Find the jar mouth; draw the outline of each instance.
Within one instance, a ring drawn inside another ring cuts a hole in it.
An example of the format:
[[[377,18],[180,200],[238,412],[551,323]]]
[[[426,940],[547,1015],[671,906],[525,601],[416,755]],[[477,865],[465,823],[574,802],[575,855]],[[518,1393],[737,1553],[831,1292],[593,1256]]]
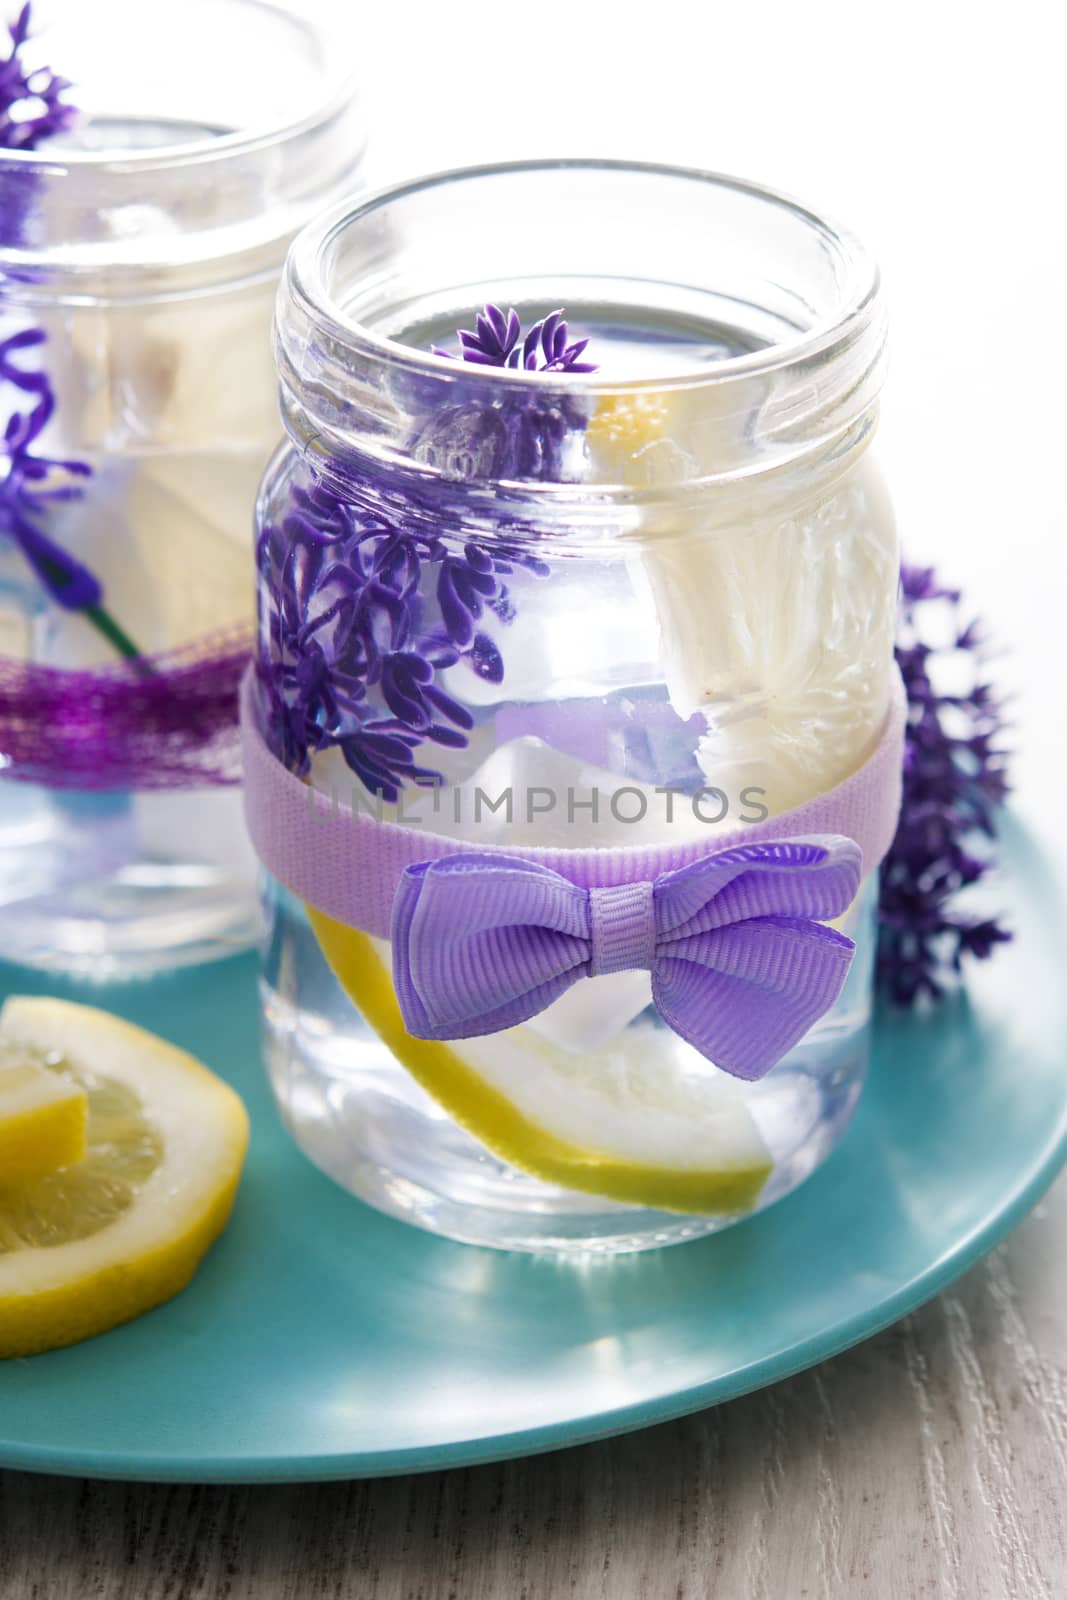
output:
[[[514,484],[560,500],[589,494],[665,500],[678,491],[762,473],[820,451],[837,459],[871,431],[884,371],[885,313],[876,263],[854,237],[805,205],[752,182],[689,167],[588,158],[521,161],[450,170],[388,186],[332,209],[306,226],[291,247],[278,304],[274,339],[287,431],[328,469],[369,458],[476,488]],[[599,370],[583,375],[485,366],[436,353],[489,302],[516,307],[525,326],[561,306],[575,336],[594,333],[585,355]]]
[[[147,149],[127,148],[119,144],[89,151],[57,144],[36,150],[0,149],[0,168],[22,169],[45,178],[67,172],[105,175],[140,174],[177,171],[227,162],[284,144],[331,122],[356,95],[360,83],[357,74],[349,71],[337,75],[326,97],[316,98],[313,106],[295,118],[168,144],[160,144]],[[350,153],[359,156],[359,149]]]
[[[213,128],[184,139],[160,142],[142,148],[119,141],[85,149],[61,139],[34,150],[0,148],[0,168],[23,169],[46,178],[67,172],[103,175],[176,171],[227,162],[293,141],[331,121],[358,96],[359,74],[341,59],[352,34],[345,26],[331,26],[331,18],[309,11],[301,20],[320,37],[322,60],[329,68],[313,92],[305,92],[297,114],[269,116],[226,131]],[[288,9],[265,0],[242,0],[244,7],[264,15],[281,15]],[[57,63],[62,60],[62,34],[58,29],[51,53]],[[77,82],[71,100],[77,105]]]
[[[317,210],[351,188],[365,142],[348,22],[320,0],[181,0],[158,8],[136,0],[50,0],[46,25],[34,29],[23,50],[30,71],[48,67],[72,83],[65,99],[79,112],[70,128],[31,150],[0,151],[0,185],[3,191],[0,264],[29,296],[137,294],[147,268],[156,277],[148,293],[183,292],[226,279],[277,271],[291,238]]]
[[[380,332],[370,322],[352,314],[336,293],[336,258],[351,230],[388,218],[389,210],[410,199],[485,179],[573,173],[633,175],[712,187],[785,212],[821,240],[841,271],[836,304],[795,337],[772,342],[748,352],[724,356],[695,372],[662,371],[632,377],[577,374],[561,378],[555,373],[464,365],[464,377],[475,375],[479,384],[506,393],[535,386],[549,396],[622,394],[716,385],[829,356],[877,319],[880,296],[880,276],[876,261],[852,233],[786,194],[751,181],[710,170],[666,164],[592,158],[561,158],[494,163],[444,170],[367,192],[356,204],[344,201],[306,226],[293,244],[288,271],[290,290],[324,332],[349,342],[353,350],[414,375],[455,377],[457,361]]]

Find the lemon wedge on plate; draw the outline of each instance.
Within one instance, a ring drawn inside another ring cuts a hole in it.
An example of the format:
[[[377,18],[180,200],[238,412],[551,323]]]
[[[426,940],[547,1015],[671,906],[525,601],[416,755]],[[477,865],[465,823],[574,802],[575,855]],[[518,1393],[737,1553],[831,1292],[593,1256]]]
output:
[[[678,1040],[678,1049],[663,1053],[661,1028],[639,1022],[611,1044],[580,1053],[563,1050],[526,1025],[481,1038],[445,1043],[415,1039],[406,1031],[393,988],[388,945],[308,907],[309,918],[329,965],[360,1013],[416,1081],[457,1122],[498,1157],[546,1182],[625,1203],[684,1213],[717,1214],[747,1210],[754,1204],[774,1164],[740,1089],[730,1078],[701,1062]]]
[[[247,1145],[248,1119],[237,1094],[193,1058],[146,1031],[98,1010],[57,1000],[9,998],[0,1014],[0,1069],[54,1080],[57,1104],[84,1098],[84,1154],[72,1164],[62,1128],[53,1170],[38,1175],[14,1179],[0,1166],[0,1357],[29,1355],[96,1335],[164,1302],[187,1285],[200,1260],[228,1220]]]
[[[14,1050],[0,1055],[0,1187],[27,1181],[82,1160],[87,1151],[88,1098],[85,1089],[70,1079],[48,1069],[33,1058]]]

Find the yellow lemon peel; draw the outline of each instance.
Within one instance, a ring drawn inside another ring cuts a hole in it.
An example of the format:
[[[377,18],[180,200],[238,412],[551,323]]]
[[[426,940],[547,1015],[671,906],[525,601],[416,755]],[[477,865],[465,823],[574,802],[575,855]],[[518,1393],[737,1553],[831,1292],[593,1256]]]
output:
[[[59,1000],[13,997],[0,1012],[0,1055],[34,1055],[83,1089],[87,1100],[86,1154],[78,1164],[17,1184],[0,1184],[0,1357],[24,1356],[70,1344],[112,1328],[170,1299],[184,1288],[229,1217],[248,1141],[248,1117],[236,1093],[193,1058],[153,1035],[104,1012]]]
[[[704,1167],[635,1160],[630,1155],[565,1138],[486,1079],[485,1069],[493,1057],[514,1060],[536,1101],[539,1071],[548,1101],[549,1078],[558,1092],[557,1103],[566,1106],[569,1085],[560,1079],[572,1062],[577,1073],[589,1064],[555,1048],[526,1028],[511,1029],[483,1040],[446,1043],[416,1039],[405,1028],[388,970],[372,938],[307,906],[310,922],[331,969],[359,1012],[416,1081],[459,1124],[497,1156],[544,1182],[630,1204],[683,1213],[716,1214],[744,1211],[754,1205],[774,1164],[744,1104],[711,1068],[702,1092],[689,1083],[690,1102],[667,1108],[678,1119],[687,1117],[692,1105],[709,1107],[706,1138],[709,1151],[718,1146],[717,1159]],[[634,1104],[628,1114],[631,1126],[638,1131],[643,1116],[654,1116],[657,1108]],[[597,1106],[587,1070],[580,1083],[585,1106]],[[580,1091],[576,1082],[572,1102]]]

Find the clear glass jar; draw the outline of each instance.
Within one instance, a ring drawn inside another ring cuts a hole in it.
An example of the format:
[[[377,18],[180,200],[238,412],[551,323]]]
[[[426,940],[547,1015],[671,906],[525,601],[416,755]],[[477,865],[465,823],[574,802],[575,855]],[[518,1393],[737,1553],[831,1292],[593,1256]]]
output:
[[[139,0],[42,0],[26,55],[73,80],[74,126],[31,151],[0,150],[0,336],[12,365],[44,373],[55,407],[32,452],[50,462],[42,485],[59,497],[35,504],[27,533],[11,508],[18,471],[10,452],[0,463],[0,772],[0,958],[105,977],[211,958],[254,941],[260,928],[255,863],[241,826],[235,685],[254,633],[249,558],[255,489],[280,432],[269,330],[280,271],[291,238],[315,210],[357,187],[364,129],[350,74],[348,32],[337,21],[269,0],[192,0],[147,6]],[[0,380],[4,416],[28,412],[38,394]],[[46,336],[36,347],[17,344],[33,328]]]
[[[584,848],[723,838],[746,822],[791,811],[854,773],[878,745],[890,706],[897,561],[894,521],[871,452],[884,359],[884,314],[875,266],[853,239],[786,198],[721,176],[650,166],[582,160],[485,168],[410,182],[310,224],[293,246],[279,303],[276,343],[289,441],[272,460],[258,501],[260,640],[254,711],[267,746],[314,790],[407,826],[485,846]],[[876,875],[871,872],[841,922],[858,947],[841,998],[760,1082],[742,1082],[711,1064],[655,1015],[645,970],[588,977],[519,1028],[446,1044],[412,1040],[397,1023],[387,943],[360,933],[337,940],[286,888],[270,880],[262,986],[268,1066],[281,1113],[299,1144],[325,1171],[374,1206],[457,1239],[520,1249],[628,1251],[708,1233],[786,1194],[824,1159],[843,1132],[863,1082],[870,1011]],[[599,369],[590,374],[498,370],[437,356],[489,301],[517,309],[525,326],[560,306]],[[595,1173],[547,1159],[537,1129],[594,1156]]]

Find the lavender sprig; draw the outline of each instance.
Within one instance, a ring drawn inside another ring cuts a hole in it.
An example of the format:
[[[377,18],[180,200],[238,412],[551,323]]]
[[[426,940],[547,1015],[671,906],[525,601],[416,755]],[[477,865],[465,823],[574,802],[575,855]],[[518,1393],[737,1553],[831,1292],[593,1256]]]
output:
[[[589,373],[597,371],[596,364],[580,360],[589,343],[588,337],[571,342],[562,308],[535,323],[523,337],[519,315],[513,307],[507,312],[490,302],[477,317],[475,331],[459,330],[458,337],[461,347],[459,359],[469,363],[490,367],[531,371]],[[434,345],[433,353],[455,360],[455,354]]]
[[[313,479],[290,488],[288,508],[279,525],[267,525],[258,543],[258,565],[271,600],[261,637],[257,674],[265,696],[268,741],[291,771],[307,773],[312,752],[338,747],[347,764],[369,791],[395,804],[404,785],[434,786],[442,775],[423,764],[422,745],[465,748],[473,715],[437,682],[437,674],[461,662],[486,682],[500,683],[505,670],[498,646],[480,624],[489,614],[506,623],[513,614],[505,579],[520,565],[540,575],[546,568],[523,553],[468,542],[460,553],[450,551],[414,505],[409,516],[391,518],[342,498],[324,482]],[[363,497],[373,499],[373,485],[366,483]]]
[[[531,385],[489,395],[473,381],[454,383],[454,402],[430,409],[410,442],[415,459],[447,476],[516,481],[564,482],[579,464],[571,443],[589,426],[590,404],[579,388],[571,393]],[[490,304],[477,316],[475,330],[459,330],[460,354],[434,346],[433,352],[466,367],[577,374],[597,371],[595,364],[580,359],[590,342],[586,339],[572,341],[561,310],[535,323],[524,336],[517,312]]]
[[[47,67],[27,69],[20,54],[28,40],[31,29],[31,2],[26,0],[15,22],[9,26],[12,50],[0,64],[0,148],[15,150],[35,150],[42,141],[69,129],[77,114],[76,109],[62,98],[71,84]],[[13,118],[12,111],[23,107],[23,114]]]
[[[1001,744],[1004,727],[1002,706],[983,674],[983,636],[977,623],[960,620],[960,591],[941,586],[932,570],[905,566],[902,575],[896,656],[906,687],[908,704],[901,818],[895,839],[880,871],[878,970],[881,986],[892,1003],[908,1007],[924,996],[940,999],[947,979],[960,971],[965,956],[985,959],[1012,935],[994,918],[971,918],[955,907],[958,893],[983,879],[992,865],[990,850],[980,851],[975,841],[995,838],[995,811],[1007,794],[1006,754]],[[942,693],[935,687],[939,661],[952,654],[971,663],[970,684],[964,693]],[[923,637],[923,622],[931,603],[949,607],[953,622],[952,643],[945,649]]]
[[[35,448],[56,410],[56,397],[47,371],[23,365],[16,357],[44,346],[47,335],[41,327],[22,328],[0,342],[0,384],[6,384],[27,400],[27,409],[13,408],[4,427],[0,449],[0,539],[7,539],[19,549],[47,593],[63,608],[81,613],[122,657],[137,658],[142,653],[102,604],[101,583],[84,564],[61,547],[45,530],[51,508],[83,497],[82,481],[93,474],[89,463],[71,459],[58,460],[39,454]],[[0,64],[0,150],[28,151],[71,126],[78,112],[62,98],[71,84],[46,67],[28,70],[20,56],[31,31],[31,5],[28,0],[10,28],[11,52]],[[7,173],[4,197],[4,239],[19,237],[36,179],[32,172]]]
[[[83,490],[77,483],[64,482],[50,488],[54,473],[76,478],[89,476],[91,468],[79,460],[60,461],[33,454],[33,448],[55,410],[55,398],[45,372],[24,369],[12,359],[19,352],[40,346],[46,338],[42,329],[26,328],[0,342],[0,379],[28,396],[32,403],[27,411],[12,410],[5,428],[0,452],[7,462],[7,469],[0,483],[0,533],[18,546],[48,592],[65,608],[77,610],[100,604],[101,586],[88,569],[51,540],[39,525],[50,505],[79,498]]]
[[[410,444],[413,456],[439,470],[438,503],[383,514],[379,486],[368,476],[348,500],[317,478],[293,485],[279,526],[266,526],[258,542],[258,566],[269,597],[256,667],[265,703],[268,740],[286,766],[305,775],[313,752],[335,747],[369,791],[395,804],[405,784],[437,785],[442,774],[422,764],[424,745],[464,748],[475,719],[441,684],[437,674],[462,662],[481,679],[498,685],[505,674],[500,649],[482,624],[491,615],[502,625],[514,618],[507,580],[518,567],[539,578],[548,566],[514,544],[466,542],[458,552],[435,531],[449,522],[443,501],[450,479],[470,475],[560,478],[566,439],[587,420],[583,408],[533,392],[520,396],[448,405],[419,426]],[[538,321],[524,337],[517,312],[487,304],[473,331],[460,330],[461,359],[474,365],[522,370],[586,372],[596,368],[580,360],[589,340],[571,341],[561,311]]]

